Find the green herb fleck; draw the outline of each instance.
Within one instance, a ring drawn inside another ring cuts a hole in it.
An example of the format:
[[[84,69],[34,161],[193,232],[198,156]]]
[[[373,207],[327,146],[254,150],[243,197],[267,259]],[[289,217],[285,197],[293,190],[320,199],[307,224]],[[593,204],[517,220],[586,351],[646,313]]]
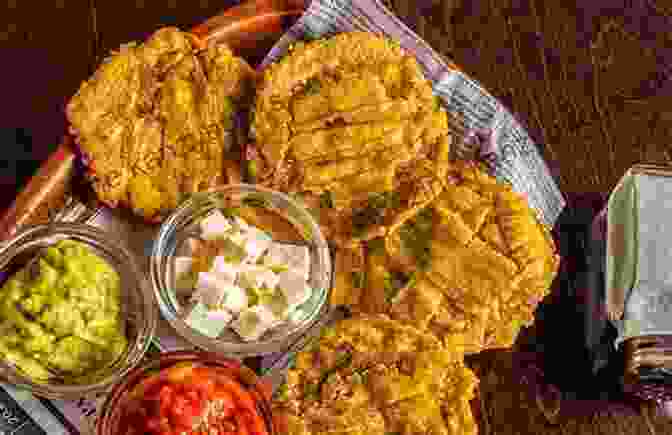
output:
[[[395,39],[389,38],[387,38],[388,44],[393,47],[396,47],[401,48],[401,45],[399,41]]]
[[[399,293],[400,290],[409,286],[415,284],[415,273],[408,275],[402,272],[396,271],[386,272],[385,281],[385,294],[387,302],[392,303]]]
[[[240,213],[240,208],[236,207],[226,207],[221,209],[222,214],[228,218],[232,218],[238,216]]]
[[[311,340],[309,344],[307,345],[306,350],[309,352],[314,353],[319,351],[320,347],[320,342],[319,338],[314,338],[316,339]]]
[[[367,243],[367,246],[369,253],[377,255],[384,254],[385,252],[385,242],[383,238],[377,238],[372,240]]]
[[[276,265],[269,267],[270,270],[277,274],[288,271],[289,269],[290,268],[286,265]]]
[[[389,304],[394,298],[398,294],[399,290],[394,284],[392,276],[389,272],[385,272],[384,285],[385,299]]]
[[[416,272],[412,272],[409,277],[406,285],[408,288],[412,288],[416,286],[417,282],[417,276]]]
[[[354,384],[364,385],[368,383],[368,373],[369,375],[368,369],[362,369],[355,371],[352,375],[351,379]]]
[[[316,400],[319,398],[320,394],[321,387],[321,383],[311,383],[304,386],[304,398],[308,400]]]
[[[321,338],[328,338],[335,337],[336,335],[336,330],[333,326],[329,326],[324,328],[323,328],[320,335]]]
[[[245,289],[248,299],[248,305],[250,306],[254,306],[258,304],[259,302],[259,294],[257,290],[251,287],[245,288]]]
[[[437,112],[441,111],[442,107],[442,102],[440,98],[438,96],[434,95],[433,100],[434,107],[433,107],[435,112]]]
[[[420,270],[426,270],[431,264],[431,243],[433,236],[433,212],[431,208],[423,209],[415,218],[408,221],[400,230],[400,235],[404,248],[408,250],[410,255],[414,257]]]
[[[365,287],[365,276],[364,272],[360,271],[353,271],[352,273],[352,277],[353,287],[361,289]]]
[[[384,221],[385,216],[388,209],[398,209],[401,204],[401,199],[399,193],[394,191],[375,194],[371,194],[365,207],[353,214],[353,234],[357,237],[363,234],[369,226],[380,224]]]
[[[264,208],[268,207],[268,204],[266,199],[258,195],[250,195],[246,197],[245,197],[242,202],[246,205],[251,207],[255,207]]]
[[[337,359],[332,370],[332,372],[342,368],[348,365],[352,362],[352,355],[349,351],[344,353],[340,354]]]
[[[289,391],[288,387],[286,383],[283,383],[278,389],[276,392],[276,396],[277,400],[285,402],[289,399]]]
[[[319,397],[321,390],[323,384],[329,381],[331,376],[339,370],[351,364],[352,360],[352,355],[349,351],[338,356],[333,366],[323,371],[317,383],[307,384],[304,388],[304,397],[308,399],[314,399]]]
[[[333,208],[333,198],[331,192],[327,191],[324,191],[320,196],[320,207],[323,208]]]
[[[190,271],[183,274],[177,279],[176,286],[181,289],[187,289],[195,287],[198,279],[198,274],[193,272],[194,271]]]
[[[313,95],[318,94],[321,88],[321,82],[315,77],[311,77],[313,78],[308,79],[305,84],[303,89],[303,93],[306,95]]]
[[[246,166],[246,170],[247,168],[246,175],[247,181],[251,183],[256,183],[257,176],[258,174],[258,164],[256,160],[248,160]]]

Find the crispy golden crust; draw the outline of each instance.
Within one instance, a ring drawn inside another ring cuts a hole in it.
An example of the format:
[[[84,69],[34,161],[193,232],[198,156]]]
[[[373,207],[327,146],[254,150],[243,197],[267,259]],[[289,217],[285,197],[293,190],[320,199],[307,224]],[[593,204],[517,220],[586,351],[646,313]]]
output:
[[[435,216],[431,246],[431,266],[421,274],[414,287],[402,290],[399,299],[391,309],[392,316],[402,321],[415,321],[444,339],[457,340],[462,343],[466,352],[478,352],[484,348],[507,347],[513,343],[520,327],[532,323],[537,301],[546,296],[558,270],[559,260],[548,232],[539,222],[523,197],[503,183],[499,183],[472,163],[455,161],[448,174],[452,181],[432,204]],[[392,243],[388,243],[388,251],[393,255],[400,250]]]
[[[255,140],[260,151],[259,182],[280,190],[318,196],[329,194],[334,211],[321,225],[337,245],[347,247],[384,235],[401,224],[440,192],[447,167],[451,143],[447,114],[436,105],[429,82],[425,78],[416,60],[392,41],[369,33],[352,32],[317,41],[296,44],[284,59],[270,66],[265,72],[257,93],[254,122]],[[396,195],[390,202],[380,197],[392,192]]]
[[[331,303],[348,305],[359,314],[389,314],[396,320],[411,324],[438,337],[460,353],[474,353],[488,347],[510,346],[521,325],[531,322],[535,303],[546,294],[559,266],[551,240],[523,198],[472,163],[449,161],[451,139],[447,114],[434,104],[430,85],[424,78],[416,60],[395,44],[372,34],[344,33],[333,38],[297,44],[284,59],[267,69],[257,94],[254,128],[261,159],[260,183],[303,196],[319,210],[319,222],[327,237],[338,246],[335,259],[336,279]]]
[[[174,28],[163,28],[154,33],[145,43],[130,45],[113,54],[79,90],[68,104],[67,114],[80,149],[89,162],[94,188],[100,200],[111,206],[126,205],[137,214],[151,221],[159,219],[175,207],[183,195],[210,187],[225,181],[225,152],[231,145],[232,119],[236,104],[249,90],[254,72],[242,59],[238,58],[224,45],[211,46],[203,51],[198,50],[191,35]]]
[[[275,411],[287,420],[290,434],[381,434],[398,433],[402,435],[419,434],[477,434],[477,428],[468,402],[474,397],[477,381],[474,375],[462,362],[462,354],[445,347],[431,335],[383,316],[362,316],[343,321],[328,329],[314,346],[298,355],[295,367],[288,372],[287,394],[275,404]]]

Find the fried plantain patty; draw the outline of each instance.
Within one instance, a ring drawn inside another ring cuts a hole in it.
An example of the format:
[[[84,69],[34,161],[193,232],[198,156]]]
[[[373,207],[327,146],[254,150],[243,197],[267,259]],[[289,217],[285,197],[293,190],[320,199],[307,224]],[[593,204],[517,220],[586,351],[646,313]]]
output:
[[[174,209],[183,195],[211,187],[225,180],[225,152],[230,148],[232,121],[237,104],[250,92],[253,70],[223,45],[209,46],[204,51],[197,48],[193,36],[173,28],[163,28],[154,33],[144,44],[128,44],[104,62],[90,79],[84,82],[68,104],[67,113],[75,138],[88,163],[94,189],[101,201],[111,206],[125,205],[147,220],[157,220]]]
[[[346,434],[381,434],[397,433],[401,435],[422,434],[477,434],[477,429],[469,403],[474,396],[477,383],[476,376],[462,363],[462,355],[445,347],[433,336],[383,316],[359,316],[345,320],[327,329],[316,344],[297,355],[296,366],[289,371],[286,394],[275,402],[275,411],[286,419],[289,435]]]
[[[267,186],[309,197],[328,195],[332,209],[320,223],[329,237],[340,246],[349,246],[381,236],[414,214],[414,210],[440,193],[442,175],[447,167],[451,141],[448,129],[448,116],[437,106],[430,84],[425,78],[415,58],[392,41],[369,33],[352,32],[317,41],[295,44],[286,57],[268,68],[258,89],[253,126],[261,161],[258,181]]]
[[[393,318],[416,322],[434,332],[437,336],[462,343],[466,352],[477,352],[485,348],[508,347],[512,344],[521,326],[529,325],[532,321],[537,302],[547,295],[559,265],[559,259],[554,250],[554,243],[523,197],[513,191],[508,185],[498,182],[472,163],[457,161],[448,173],[452,181],[431,205],[434,216],[431,241],[428,246],[429,265],[417,278],[413,287],[403,289],[391,311]],[[387,243],[389,253],[398,259],[393,263],[400,264],[408,270],[409,259],[403,254],[398,241]]]

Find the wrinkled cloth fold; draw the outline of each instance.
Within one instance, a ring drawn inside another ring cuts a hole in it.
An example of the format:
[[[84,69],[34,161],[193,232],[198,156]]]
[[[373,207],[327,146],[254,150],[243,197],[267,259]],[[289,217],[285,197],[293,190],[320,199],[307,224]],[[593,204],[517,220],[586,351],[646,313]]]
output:
[[[641,174],[627,175],[632,187],[629,194],[631,201],[626,202],[630,206],[618,209],[623,215],[609,214],[610,238],[616,238],[624,241],[624,246],[630,246],[633,250],[634,264],[630,264],[634,269],[631,274],[625,273],[626,280],[622,282],[624,306],[622,319],[614,322],[620,332],[615,344],[618,345],[629,338],[647,335],[672,335],[672,257],[672,227],[669,223],[672,212],[672,178]],[[609,259],[615,256],[625,257],[623,253],[613,248],[608,250],[607,282],[617,282],[611,278],[621,271],[611,266]],[[631,214],[635,214],[631,219],[635,225],[624,225],[623,221]]]

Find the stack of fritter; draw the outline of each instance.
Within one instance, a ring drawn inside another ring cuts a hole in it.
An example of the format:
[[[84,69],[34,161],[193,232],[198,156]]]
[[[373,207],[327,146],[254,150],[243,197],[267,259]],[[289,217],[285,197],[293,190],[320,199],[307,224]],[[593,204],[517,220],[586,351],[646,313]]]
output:
[[[154,33],[144,44],[127,44],[104,62],[90,80],[83,83],[68,105],[67,112],[73,133],[89,169],[94,188],[100,200],[113,207],[119,204],[131,207],[135,213],[150,221],[159,219],[175,208],[185,193],[197,192],[225,181],[225,153],[233,143],[231,131],[236,106],[251,90],[253,71],[242,59],[235,57],[227,47],[220,45],[200,49],[194,36],[174,28],[163,28]]]
[[[289,370],[286,390],[275,404],[275,411],[287,421],[287,433],[294,435],[378,435],[397,434],[467,435],[476,434],[477,429],[469,403],[473,397],[477,381],[473,373],[463,365],[461,353],[449,350],[431,335],[379,315],[360,317],[343,321],[326,330],[320,340],[311,348],[298,354],[295,368]]]
[[[257,95],[253,127],[260,150],[259,181],[265,185],[300,195],[310,205],[325,205],[320,222],[329,239],[342,246],[349,246],[384,235],[414,214],[415,209],[428,203],[440,192],[448,165],[450,139],[447,116],[438,104],[415,58],[392,41],[367,33],[342,33],[329,39],[296,44],[287,57],[266,69]]]
[[[449,160],[451,137],[447,115],[434,98],[430,87],[414,57],[389,40],[371,34],[355,32],[295,45],[285,58],[267,69],[257,94],[254,125],[259,152],[260,182],[301,197],[312,209],[319,210],[319,221],[328,238],[338,247],[335,258],[335,282],[330,303],[349,305],[355,312],[367,314],[384,313],[434,334],[448,344],[469,354],[489,347],[510,347],[521,326],[531,323],[536,303],[545,296],[559,266],[553,243],[524,198],[490,176],[476,164]]]

